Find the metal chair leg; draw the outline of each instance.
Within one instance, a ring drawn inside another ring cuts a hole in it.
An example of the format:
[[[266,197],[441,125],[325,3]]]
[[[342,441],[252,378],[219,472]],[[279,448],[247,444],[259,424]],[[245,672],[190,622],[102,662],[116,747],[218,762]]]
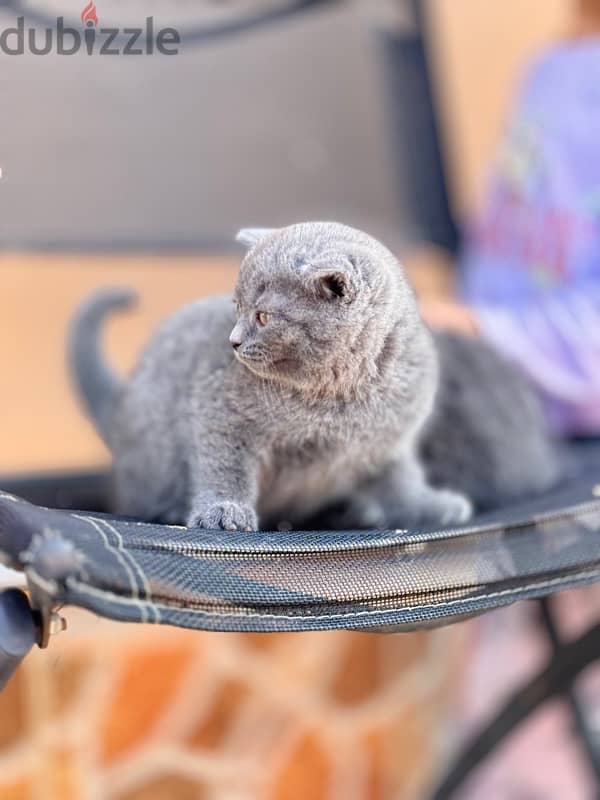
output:
[[[26,595],[18,589],[8,589],[0,594],[0,691],[3,689],[21,662],[36,642],[37,638],[37,629],[32,611]]]
[[[596,781],[600,790],[600,751],[589,727],[585,711],[578,697],[576,687],[571,684],[566,687],[564,696],[570,710],[576,731],[579,737],[589,765],[595,776]],[[555,652],[559,651],[562,645],[560,635],[554,621],[551,604],[551,598],[543,598],[540,602],[540,614],[543,626]]]
[[[513,694],[495,718],[485,727],[474,735],[431,796],[431,800],[449,800],[464,781],[498,745],[545,702],[554,697],[565,693],[584,669],[600,657],[600,623],[597,623],[577,640],[559,645],[547,666]]]

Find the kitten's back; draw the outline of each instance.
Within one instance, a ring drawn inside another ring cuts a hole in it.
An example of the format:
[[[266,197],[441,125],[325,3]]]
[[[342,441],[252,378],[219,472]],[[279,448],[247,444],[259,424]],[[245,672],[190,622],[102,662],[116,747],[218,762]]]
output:
[[[422,454],[430,479],[434,485],[447,486],[467,494],[479,510],[488,509],[548,490],[559,480],[560,473],[557,449],[550,435],[534,391],[523,376],[504,358],[481,341],[449,333],[438,333],[435,337],[440,363],[440,381],[434,413],[427,427],[422,442]]]

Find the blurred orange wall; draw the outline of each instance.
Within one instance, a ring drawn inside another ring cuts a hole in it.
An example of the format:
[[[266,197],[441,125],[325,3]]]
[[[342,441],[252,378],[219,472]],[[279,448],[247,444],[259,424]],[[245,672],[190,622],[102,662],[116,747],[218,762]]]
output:
[[[449,157],[453,195],[460,211],[468,210],[477,199],[483,173],[491,155],[515,86],[524,67],[531,57],[553,41],[581,27],[579,5],[572,0],[510,0],[502,2],[483,2],[479,0],[429,0],[429,16],[436,85],[443,121],[445,143]]]

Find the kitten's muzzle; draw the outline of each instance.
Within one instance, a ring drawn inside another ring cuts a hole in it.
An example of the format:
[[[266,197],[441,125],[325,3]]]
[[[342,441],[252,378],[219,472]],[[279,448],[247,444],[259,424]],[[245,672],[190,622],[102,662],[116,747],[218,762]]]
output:
[[[232,331],[229,338],[230,343],[233,348],[236,352],[241,345],[243,340],[237,325]]]

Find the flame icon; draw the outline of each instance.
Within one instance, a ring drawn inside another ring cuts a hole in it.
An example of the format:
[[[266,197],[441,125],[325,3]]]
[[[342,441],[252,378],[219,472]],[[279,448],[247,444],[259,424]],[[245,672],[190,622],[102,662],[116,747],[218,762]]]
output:
[[[84,25],[88,27],[96,26],[98,23],[97,9],[93,0],[89,0],[91,1],[86,5],[81,13],[81,20]]]

